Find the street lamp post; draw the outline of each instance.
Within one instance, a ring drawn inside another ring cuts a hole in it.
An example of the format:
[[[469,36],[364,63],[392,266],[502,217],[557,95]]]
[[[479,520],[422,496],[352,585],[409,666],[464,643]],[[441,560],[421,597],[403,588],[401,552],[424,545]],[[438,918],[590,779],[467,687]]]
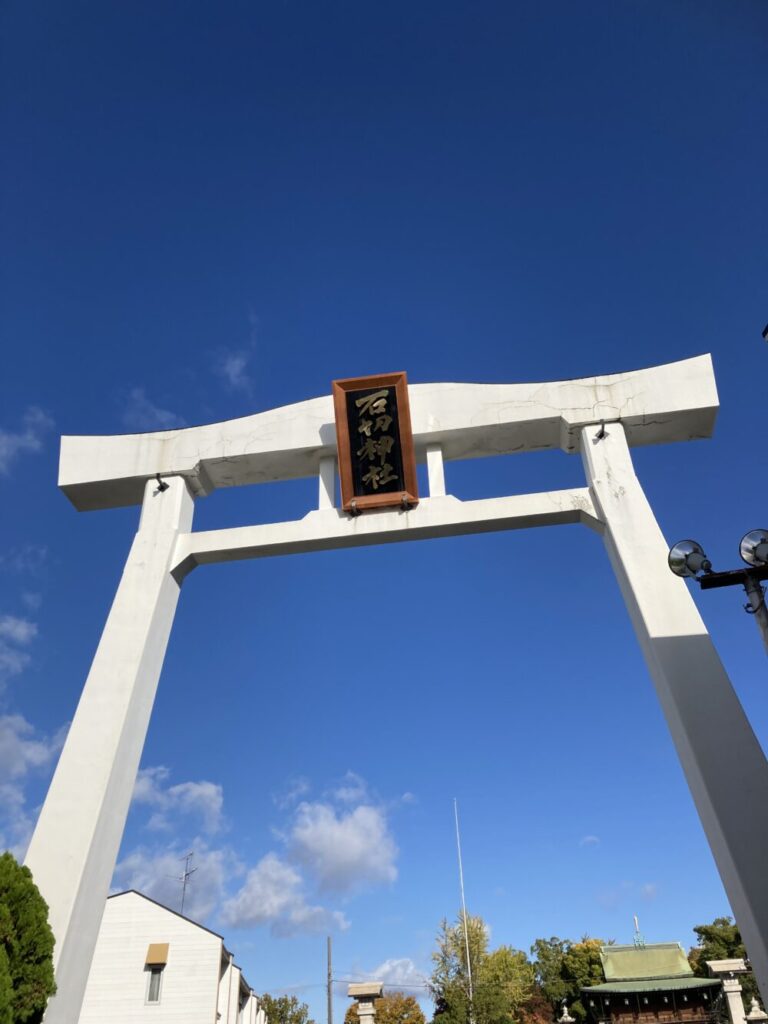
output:
[[[739,585],[743,586],[748,599],[745,610],[754,617],[760,631],[766,650],[768,654],[768,609],[762,581],[768,580],[768,531],[759,529],[750,531],[742,538],[739,548],[740,557],[749,567],[719,572],[714,572],[710,561],[699,543],[692,540],[680,540],[669,550],[668,563],[671,571],[681,577],[695,579],[703,590]]]

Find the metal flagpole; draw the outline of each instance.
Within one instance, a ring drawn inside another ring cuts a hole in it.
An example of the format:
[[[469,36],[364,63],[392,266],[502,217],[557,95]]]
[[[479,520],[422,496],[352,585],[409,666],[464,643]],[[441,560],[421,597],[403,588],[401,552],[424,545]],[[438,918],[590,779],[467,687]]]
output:
[[[468,931],[468,921],[466,909],[464,886],[462,858],[461,849],[457,801],[454,797],[454,806],[460,886],[466,956],[467,964],[469,1007],[469,1024],[474,1024],[473,1007],[473,984]]]

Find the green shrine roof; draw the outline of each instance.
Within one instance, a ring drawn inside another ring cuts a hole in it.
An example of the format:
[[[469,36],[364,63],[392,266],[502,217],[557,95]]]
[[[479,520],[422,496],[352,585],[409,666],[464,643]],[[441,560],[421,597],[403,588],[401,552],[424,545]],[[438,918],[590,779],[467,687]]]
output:
[[[674,991],[717,987],[721,984],[717,978],[679,977],[677,978],[664,978],[608,982],[600,985],[585,987],[581,991],[585,993],[609,994],[617,994]]]
[[[605,978],[607,983],[622,981],[623,982],[657,979],[692,978],[693,973],[683,949],[679,943],[656,943],[642,946],[628,945],[610,945],[601,947],[600,954]]]

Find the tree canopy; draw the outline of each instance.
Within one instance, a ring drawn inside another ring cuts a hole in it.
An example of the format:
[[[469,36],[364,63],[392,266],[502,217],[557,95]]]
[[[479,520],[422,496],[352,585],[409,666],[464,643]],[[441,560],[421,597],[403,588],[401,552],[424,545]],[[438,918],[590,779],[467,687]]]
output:
[[[702,977],[708,975],[707,961],[736,958],[747,958],[747,953],[739,929],[731,917],[718,917],[710,924],[695,925],[693,929],[699,943],[689,951],[689,962],[695,974]],[[754,975],[750,973],[740,977],[744,998],[748,1007],[751,998],[760,996]]]
[[[258,997],[261,1005],[265,1011],[269,1024],[315,1024],[314,1020],[310,1019],[308,1006],[293,995],[285,995],[274,997],[266,993]]]
[[[38,1024],[41,1020],[49,998],[56,990],[52,963],[54,938],[48,922],[48,907],[38,891],[28,868],[20,866],[9,852],[0,855],[0,1024]]]
[[[425,1017],[415,997],[396,992],[386,993],[380,998],[375,1000],[375,1024],[425,1024]],[[355,1001],[348,1006],[344,1020],[344,1024],[358,1024],[358,1003]]]
[[[466,922],[462,913],[454,925],[443,920],[437,938],[437,948],[432,955],[433,967],[429,988],[435,1002],[435,1022],[441,1024],[466,1024],[470,1015],[470,973],[467,962],[468,945],[473,990],[472,1015],[475,1024],[517,1024],[521,1019],[521,1010],[533,995],[535,984],[534,968],[524,952],[505,945],[489,952],[487,927],[481,918],[467,915]]]
[[[467,942],[465,938],[463,914],[453,924],[442,921],[432,956],[433,969],[429,984],[430,993],[435,1002],[434,1024],[470,1024],[469,975],[467,968],[467,943],[473,983],[472,1024],[552,1024],[561,1013],[564,1000],[578,1024],[584,1024],[589,1013],[581,1000],[581,989],[604,982],[600,949],[614,941],[584,936],[578,941],[553,937],[536,939],[530,949],[530,958],[521,951],[505,945],[489,949],[489,930],[481,917],[467,915]],[[706,961],[746,957],[746,951],[738,928],[730,917],[718,917],[710,924],[697,925],[693,929],[699,944],[689,951],[689,960],[696,975],[707,976]],[[746,1007],[753,996],[759,996],[754,975],[749,973],[740,978]]]
[[[549,939],[538,938],[531,947],[537,982],[543,995],[551,1007],[553,1014],[561,1008],[563,1001],[567,1002],[571,1014],[578,1021],[583,1021],[587,1014],[580,998],[581,988],[588,985],[599,984],[603,981],[602,963],[600,957],[600,947],[606,943],[602,940],[585,936],[578,942],[553,937]]]

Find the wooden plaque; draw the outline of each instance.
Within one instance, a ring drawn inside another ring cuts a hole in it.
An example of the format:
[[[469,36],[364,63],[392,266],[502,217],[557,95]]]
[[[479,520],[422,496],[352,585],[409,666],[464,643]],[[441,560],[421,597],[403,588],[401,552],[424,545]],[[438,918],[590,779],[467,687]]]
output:
[[[410,507],[418,503],[417,477],[409,408],[406,373],[396,373],[332,381],[336,427],[339,471],[343,509],[354,514],[369,509],[390,506]]]

